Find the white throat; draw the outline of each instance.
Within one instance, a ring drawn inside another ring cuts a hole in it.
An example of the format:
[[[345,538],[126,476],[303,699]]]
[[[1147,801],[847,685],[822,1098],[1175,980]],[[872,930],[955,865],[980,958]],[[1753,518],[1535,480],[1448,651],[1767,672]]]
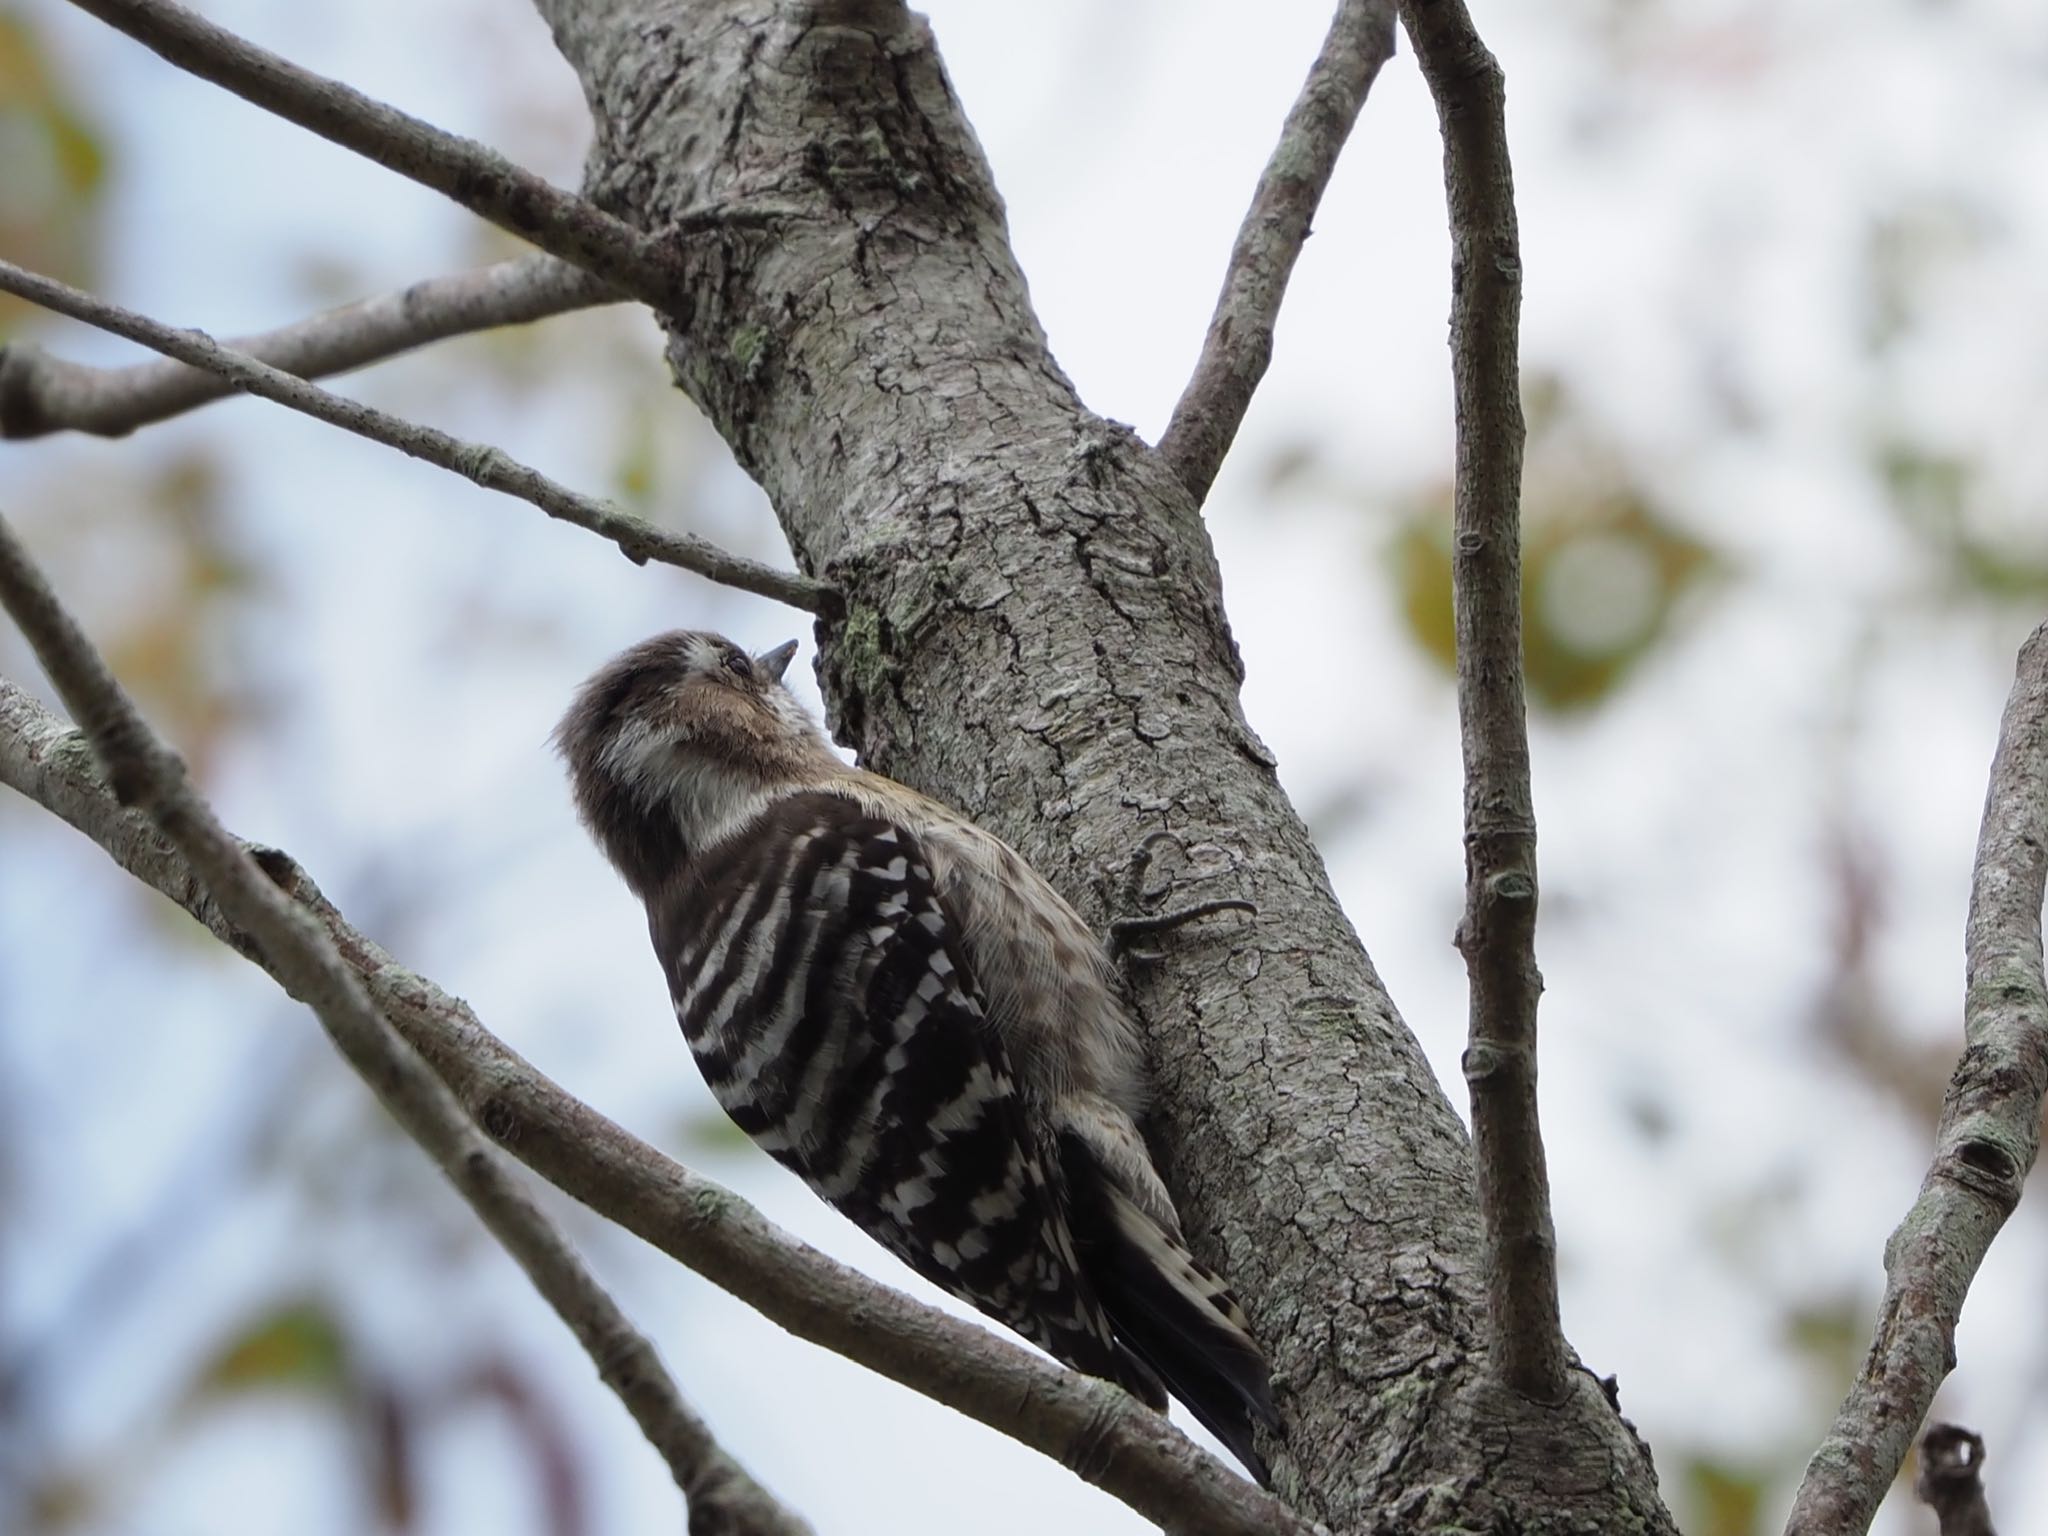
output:
[[[667,811],[675,817],[684,845],[692,856],[718,842],[761,814],[774,796],[758,774],[697,755],[640,721],[627,724],[606,746],[601,765],[649,812]]]
[[[764,812],[773,796],[756,775],[746,774],[712,762],[697,759],[679,767],[672,777],[668,799],[690,856],[694,857],[736,832]]]

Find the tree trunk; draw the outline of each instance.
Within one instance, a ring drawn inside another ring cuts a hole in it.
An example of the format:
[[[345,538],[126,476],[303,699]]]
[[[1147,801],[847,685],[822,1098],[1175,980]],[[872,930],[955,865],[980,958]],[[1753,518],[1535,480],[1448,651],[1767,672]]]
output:
[[[922,21],[887,0],[538,0],[585,89],[597,127],[589,189],[607,208],[654,232],[688,216],[689,312],[667,317],[674,374],[769,495],[803,568],[842,590],[846,612],[818,633],[834,731],[868,764],[962,808],[1014,843],[1097,923],[1228,895],[1258,904],[1159,936],[1125,968],[1157,1065],[1156,1145],[1200,1253],[1232,1276],[1274,1364],[1286,1438],[1274,1459],[1279,1491],[1334,1530],[1671,1531],[1646,1453],[1587,1372],[1560,1405],[1530,1403],[1492,1382],[1486,1367],[1470,1148],[1462,1128],[1332,895],[1318,854],[1239,707],[1241,677],[1211,546],[1192,499],[1133,432],[1090,414],[1050,357],[1009,244],[1001,201]],[[1331,708],[1352,707],[1333,677]]]

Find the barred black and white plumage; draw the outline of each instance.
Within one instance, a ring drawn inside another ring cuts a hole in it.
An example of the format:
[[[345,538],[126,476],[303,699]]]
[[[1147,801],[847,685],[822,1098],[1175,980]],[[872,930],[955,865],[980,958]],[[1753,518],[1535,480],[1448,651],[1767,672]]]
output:
[[[1008,846],[938,802],[841,762],[780,680],[795,643],[753,658],[717,635],[682,631],[649,640],[618,657],[586,683],[557,731],[584,822],[644,905],[684,1034],[715,1097],[738,1125],[836,1208],[926,1277],[1078,1369],[1118,1382],[1158,1409],[1170,1390],[1263,1480],[1251,1421],[1275,1422],[1265,1363],[1224,1280],[1188,1254],[1175,1210],[1137,1131],[1144,1081],[1135,1029],[1117,1001],[1102,949],[1081,918]]]

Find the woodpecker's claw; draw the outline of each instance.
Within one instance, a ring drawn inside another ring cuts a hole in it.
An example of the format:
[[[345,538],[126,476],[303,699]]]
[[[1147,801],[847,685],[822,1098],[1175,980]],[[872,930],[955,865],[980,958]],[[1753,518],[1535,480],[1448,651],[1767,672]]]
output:
[[[1156,913],[1143,913],[1113,920],[1108,928],[1108,940],[1111,950],[1147,964],[1164,958],[1159,952],[1137,950],[1132,942],[1141,936],[1166,934],[1205,917],[1235,910],[1256,916],[1256,904],[1241,898],[1218,898]],[[1126,880],[1126,902],[1131,908],[1144,905],[1147,895],[1161,896],[1171,889],[1171,880],[1148,894],[1144,879],[1154,860],[1154,849],[1162,842],[1171,843],[1185,855],[1187,849],[1175,833],[1165,830],[1156,830],[1146,835],[1132,854]]]
[[[1167,933],[1205,917],[1235,911],[1257,916],[1258,909],[1255,903],[1241,898],[1219,898],[1160,913],[1116,919],[1110,924],[1109,935],[1113,946],[1128,950],[1131,941],[1139,936]]]

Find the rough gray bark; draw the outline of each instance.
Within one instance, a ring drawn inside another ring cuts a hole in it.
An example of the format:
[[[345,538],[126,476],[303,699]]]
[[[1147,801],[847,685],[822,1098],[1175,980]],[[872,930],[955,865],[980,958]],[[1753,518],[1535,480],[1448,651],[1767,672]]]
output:
[[[1186,489],[1130,431],[1089,413],[1049,355],[1007,240],[1001,203],[922,22],[884,0],[711,4],[669,0],[539,0],[588,96],[598,129],[590,189],[622,219],[655,230],[686,209],[763,210],[710,230],[684,252],[688,301],[669,333],[675,374],[770,495],[804,569],[845,594],[845,620],[819,628],[834,729],[875,767],[959,805],[1013,841],[1097,921],[1218,896],[1250,898],[1256,919],[1216,919],[1163,938],[1161,960],[1132,970],[1132,993],[1151,1035],[1161,1092],[1156,1136],[1200,1251],[1232,1274],[1274,1359],[1287,1436],[1274,1457],[1280,1490],[1337,1530],[1670,1531],[1646,1456],[1589,1376],[1574,1371],[1562,1402],[1541,1407],[1492,1384],[1485,1370],[1472,1161],[1463,1131],[1330,893],[1320,860],[1237,703],[1241,676],[1212,551]],[[1136,850],[1161,831],[1173,840],[1134,876]]]

